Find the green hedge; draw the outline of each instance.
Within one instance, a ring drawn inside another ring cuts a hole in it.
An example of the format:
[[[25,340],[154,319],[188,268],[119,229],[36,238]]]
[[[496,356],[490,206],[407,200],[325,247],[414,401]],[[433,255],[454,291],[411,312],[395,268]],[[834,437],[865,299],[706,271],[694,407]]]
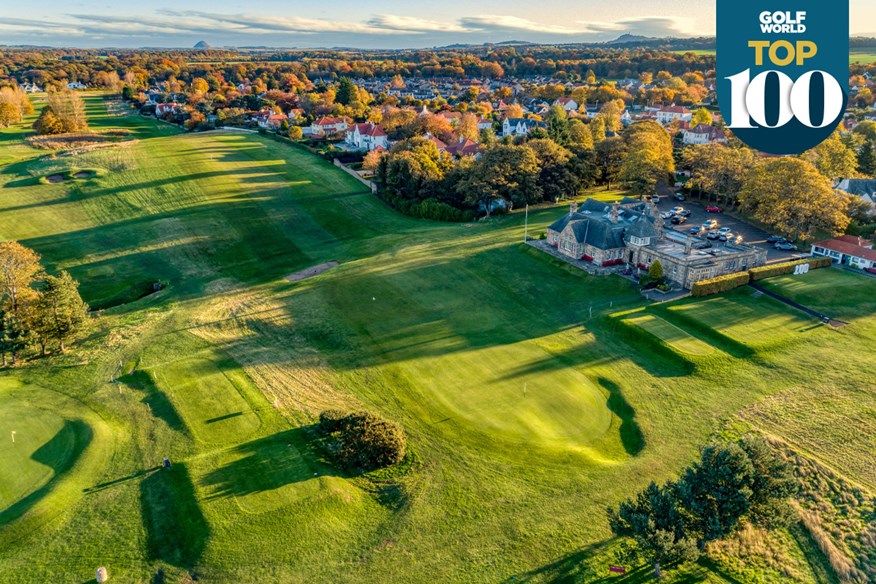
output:
[[[446,203],[432,199],[427,199],[419,202],[407,200],[382,189],[378,192],[378,197],[399,212],[405,215],[416,218],[447,222],[469,222],[474,220],[473,212],[458,209]]]
[[[695,297],[699,297],[711,295],[731,290],[749,283],[750,277],[748,272],[740,272],[700,281],[694,283],[691,289],[691,295]]]
[[[750,269],[749,273],[751,281],[756,281],[774,276],[788,274],[792,273],[797,265],[805,264],[809,263],[810,269],[815,269],[829,266],[833,263],[830,257],[816,257],[812,258],[774,264]]]

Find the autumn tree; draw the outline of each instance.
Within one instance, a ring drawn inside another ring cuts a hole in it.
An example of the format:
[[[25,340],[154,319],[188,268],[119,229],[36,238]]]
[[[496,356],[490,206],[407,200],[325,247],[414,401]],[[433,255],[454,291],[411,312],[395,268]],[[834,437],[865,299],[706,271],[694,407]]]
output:
[[[44,106],[40,114],[32,126],[38,135],[49,135],[60,134],[64,132],[64,125],[49,106]]]
[[[466,203],[472,206],[482,205],[489,218],[492,205],[496,199],[503,199],[517,206],[538,202],[543,197],[538,182],[540,171],[537,158],[532,149],[526,147],[507,144],[499,144],[483,153],[482,157],[476,161],[456,186],[457,191],[464,196]]]
[[[795,240],[810,240],[819,230],[835,236],[843,232],[850,222],[847,212],[849,204],[848,198],[836,194],[831,186],[830,181],[809,162],[795,158],[780,158],[761,163],[754,167],[748,175],[739,194],[739,201],[744,211],[751,214],[757,219]]]
[[[750,149],[744,147],[732,148],[715,143],[687,147],[682,154],[682,162],[686,167],[691,169],[691,186],[708,195],[728,204],[734,203],[747,174],[758,162],[756,154]]]
[[[459,137],[474,141],[478,141],[480,132],[478,125],[478,118],[475,114],[469,113],[465,113],[461,117],[454,130]]]
[[[700,108],[695,111],[692,115],[692,119],[690,125],[691,127],[695,127],[699,125],[708,125],[712,124],[713,118],[710,112],[705,108]]]
[[[82,99],[75,91],[69,90],[63,90],[48,94],[47,103],[52,112],[59,120],[63,128],[64,133],[78,132],[88,130],[84,103]]]
[[[6,311],[15,317],[21,316],[23,307],[36,296],[36,291],[31,287],[43,272],[39,254],[15,241],[0,242],[0,300]]]
[[[569,121],[569,135],[570,145],[573,145],[592,150],[594,146],[593,136],[588,125],[577,119]]]
[[[858,160],[854,151],[848,147],[840,140],[839,135],[835,134],[815,147],[803,153],[801,157],[812,164],[827,178],[833,180],[839,178],[845,178],[853,176],[857,170]]]
[[[523,117],[523,108],[518,104],[514,103],[509,105],[505,111],[504,114],[506,118],[514,119]]]
[[[633,123],[627,130],[624,137],[627,153],[621,166],[620,179],[627,184],[634,193],[641,194],[648,194],[653,192],[658,184],[667,182],[670,173],[674,172],[675,168],[672,149],[672,145],[669,135],[658,123],[650,121]]]

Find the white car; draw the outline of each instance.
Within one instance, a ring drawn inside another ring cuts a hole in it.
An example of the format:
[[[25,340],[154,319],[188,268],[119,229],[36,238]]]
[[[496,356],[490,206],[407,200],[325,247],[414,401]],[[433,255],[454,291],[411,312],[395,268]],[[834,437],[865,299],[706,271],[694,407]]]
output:
[[[678,214],[684,211],[684,208],[681,206],[675,206],[669,211],[673,214]]]
[[[703,229],[708,230],[715,229],[718,225],[717,221],[713,219],[708,219],[710,220],[706,220],[703,224]]]
[[[732,229],[729,227],[721,227],[718,231],[719,235],[724,235],[732,233]]]
[[[672,211],[667,211],[660,214],[661,218],[665,220],[670,219],[676,214]]]

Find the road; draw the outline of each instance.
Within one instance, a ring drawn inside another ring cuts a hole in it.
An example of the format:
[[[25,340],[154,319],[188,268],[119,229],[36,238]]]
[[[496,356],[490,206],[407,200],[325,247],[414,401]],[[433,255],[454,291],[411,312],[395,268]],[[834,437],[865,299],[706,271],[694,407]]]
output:
[[[730,227],[736,235],[743,235],[743,241],[748,244],[767,249],[767,263],[773,263],[790,260],[800,256],[801,252],[789,252],[776,250],[773,245],[765,242],[769,234],[755,226],[724,213],[707,213],[702,202],[688,198],[686,201],[678,201],[671,197],[662,197],[658,207],[661,213],[669,210],[678,205],[692,212],[687,221],[684,225],[672,225],[667,219],[667,226],[681,232],[686,232],[689,228],[702,225],[707,219],[713,219],[717,221],[719,227]],[[716,240],[709,240],[713,246],[719,246],[724,244]]]

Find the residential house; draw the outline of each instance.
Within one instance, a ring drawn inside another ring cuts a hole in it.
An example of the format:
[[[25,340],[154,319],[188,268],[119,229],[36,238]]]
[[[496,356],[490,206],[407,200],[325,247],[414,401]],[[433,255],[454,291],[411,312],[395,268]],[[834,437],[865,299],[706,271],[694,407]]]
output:
[[[66,84],[67,89],[76,90],[85,90],[86,86],[80,82],[74,81]]]
[[[562,107],[567,113],[577,112],[579,105],[574,99],[567,97],[562,97],[555,100],[551,105],[558,105]]]
[[[491,129],[493,125],[492,121],[478,116],[477,122],[477,126],[480,131],[487,129]]]
[[[445,150],[448,153],[458,158],[461,158],[465,156],[471,156],[479,159],[482,149],[481,145],[469,139],[464,138],[460,138],[459,141],[446,145]]]
[[[698,124],[695,128],[687,129],[682,132],[682,142],[687,145],[700,145],[714,143],[726,144],[728,139],[724,131],[720,128],[706,124]]]
[[[369,122],[355,124],[347,130],[345,140],[352,148],[359,150],[371,151],[379,148],[383,149],[387,149],[389,145],[388,137],[383,129],[380,125]]]
[[[180,105],[175,102],[168,102],[166,103],[160,103],[155,106],[155,114],[157,117],[161,117],[167,114],[177,114],[180,110]]]
[[[503,136],[525,136],[531,131],[536,128],[545,128],[548,126],[543,122],[522,118],[507,118],[503,121],[502,132]]]
[[[258,113],[254,118],[260,128],[271,130],[278,130],[284,121],[288,122],[288,116],[282,112],[278,113],[272,110],[268,111],[263,111]]]
[[[871,214],[876,214],[876,179],[850,178],[852,179],[841,179],[836,182],[834,188],[860,198],[864,202],[871,206]]]
[[[858,236],[844,235],[839,238],[817,242],[812,245],[811,252],[812,256],[824,256],[829,257],[839,264],[861,269],[876,268],[876,253],[873,249],[873,243]]]
[[[647,270],[654,262],[660,261],[667,279],[688,289],[697,281],[746,270],[752,267],[765,265],[767,251],[743,244],[728,244],[717,247],[706,247],[707,243],[701,239],[664,228],[664,224],[655,205],[630,198],[626,198],[613,204],[607,204],[589,198],[579,206],[573,204],[570,213],[549,226],[547,230],[547,242],[561,254],[571,258],[583,260],[603,267],[621,265]]]
[[[349,127],[348,118],[324,116],[313,122],[309,128],[309,134],[324,137],[339,134],[345,132]]]
[[[27,82],[18,86],[26,93],[39,93],[44,90],[36,84]]]
[[[655,112],[657,121],[664,125],[668,125],[675,121],[692,121],[692,111],[683,106],[676,106],[674,105],[666,107],[662,107]]]

